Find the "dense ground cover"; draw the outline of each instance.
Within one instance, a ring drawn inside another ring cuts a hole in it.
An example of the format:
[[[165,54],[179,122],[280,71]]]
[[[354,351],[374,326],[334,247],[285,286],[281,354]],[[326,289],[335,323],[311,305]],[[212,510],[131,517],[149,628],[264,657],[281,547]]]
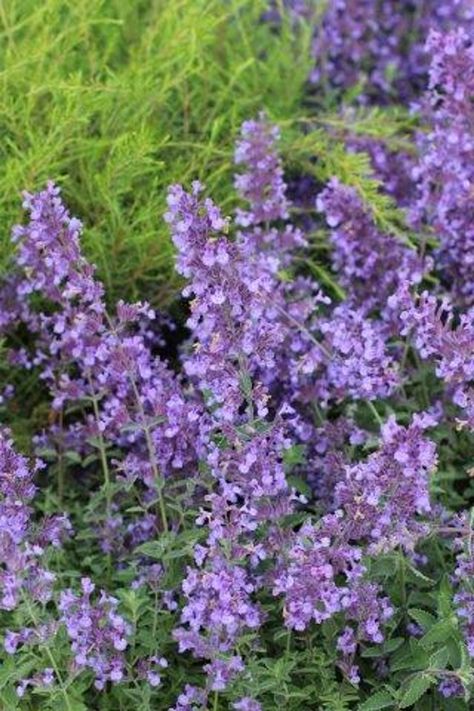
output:
[[[3,274],[0,287],[0,328],[3,340],[0,445],[0,703],[7,709],[167,709],[171,711],[269,711],[273,709],[467,709],[472,706],[474,642],[474,548],[472,434],[474,427],[474,250],[473,213],[474,79],[473,16],[468,3],[312,1],[274,2],[58,2],[12,2],[1,7],[1,77]]]

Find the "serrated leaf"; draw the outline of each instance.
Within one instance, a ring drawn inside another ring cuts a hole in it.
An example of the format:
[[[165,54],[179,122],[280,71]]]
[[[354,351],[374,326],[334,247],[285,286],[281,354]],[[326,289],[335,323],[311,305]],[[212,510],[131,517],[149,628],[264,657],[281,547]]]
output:
[[[414,619],[417,624],[426,630],[429,630],[436,622],[436,617],[430,613],[426,611],[419,608],[410,608],[407,613]]]
[[[381,709],[387,708],[394,705],[394,700],[388,692],[380,691],[375,693],[371,696],[364,702],[358,707],[358,711],[377,711]]]
[[[428,655],[424,649],[420,644],[418,640],[411,638],[408,642],[398,649],[391,660],[390,665],[391,671],[410,670],[412,671],[425,669],[428,665]]]
[[[433,684],[436,680],[433,676],[426,674],[419,674],[411,679],[407,686],[407,688],[401,699],[399,706],[400,709],[408,708],[417,702]]]
[[[389,654],[393,652],[399,648],[404,642],[404,638],[399,637],[395,637],[388,640],[382,645],[383,651],[385,654]]]
[[[434,585],[434,581],[423,573],[413,566],[407,563],[406,567],[407,573],[407,577],[410,578],[410,576],[416,580],[421,581],[431,586]]]
[[[429,666],[433,668],[440,669],[444,669],[448,663],[450,654],[448,648],[444,646],[431,655],[429,662]]]
[[[450,620],[442,620],[431,627],[431,629],[420,639],[420,643],[426,648],[438,642],[446,643],[452,635],[453,629],[452,624]]]
[[[458,640],[452,639],[448,641],[446,647],[449,654],[449,662],[451,666],[455,669],[459,668],[462,664],[463,654],[463,650],[465,647],[465,643]],[[470,667],[470,658],[468,658],[468,664]]]
[[[400,658],[392,661],[390,664],[390,670],[393,672],[406,670],[413,669],[415,665],[412,656],[408,655],[409,656],[400,656]]]

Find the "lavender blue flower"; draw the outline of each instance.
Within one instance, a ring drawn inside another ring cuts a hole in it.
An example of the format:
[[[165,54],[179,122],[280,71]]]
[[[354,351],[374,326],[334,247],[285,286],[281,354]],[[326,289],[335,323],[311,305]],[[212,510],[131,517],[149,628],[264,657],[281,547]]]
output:
[[[474,389],[472,384],[474,377],[474,312],[472,308],[456,317],[452,305],[447,297],[440,300],[434,295],[426,291],[412,297],[406,285],[390,298],[390,304],[400,315],[402,335],[407,336],[419,353],[422,359],[431,361],[435,364],[436,374],[446,383],[446,393],[463,412],[464,419],[460,420],[460,424],[469,428],[474,429]]]
[[[96,586],[87,578],[82,578],[81,583],[81,592],[79,596],[69,589],[62,592],[59,607],[61,614],[61,621],[65,624],[74,657],[74,667],[79,671],[90,668],[95,676],[94,686],[101,691],[107,682],[117,683],[123,680],[125,675],[125,660],[123,652],[128,647],[128,638],[131,633],[131,627],[117,611],[118,600],[101,591],[98,599],[94,601],[90,599]]]
[[[241,128],[241,137],[236,146],[234,159],[237,166],[243,164],[247,166],[247,172],[236,175],[235,180],[235,186],[243,199],[249,203],[249,209],[245,211],[239,208],[236,215],[236,223],[244,227],[288,218],[288,204],[281,160],[275,148],[280,135],[278,127],[269,123],[263,113],[258,120],[244,122]]]
[[[359,85],[364,102],[384,103],[397,99],[409,103],[425,85],[429,62],[429,52],[425,51],[424,43],[430,29],[443,31],[460,26],[469,31],[472,27],[474,13],[470,4],[464,0],[454,0],[450,3],[433,3],[428,0],[401,0],[395,4],[388,0],[330,0],[321,22],[316,22],[313,52],[316,63],[310,79],[316,84],[326,85],[343,90]]]
[[[331,256],[333,267],[338,275],[341,284],[347,292],[348,299],[367,314],[376,309],[383,314],[387,300],[402,283],[419,284],[430,265],[402,243],[400,239],[380,232],[375,223],[373,217],[353,188],[342,185],[337,179],[333,179],[317,198],[317,207],[324,214],[329,227],[332,250]]]
[[[439,240],[439,247],[436,252],[437,265],[446,285],[454,299],[464,306],[471,306],[474,302],[474,213],[472,205],[472,197],[474,181],[474,131],[473,127],[474,115],[473,100],[474,92],[474,48],[471,34],[460,27],[454,31],[444,34],[432,31],[425,46],[431,58],[429,87],[424,104],[424,114],[429,126],[429,132],[420,136],[419,144],[420,160],[414,171],[419,193],[418,199],[412,211],[412,220],[416,226],[424,221],[433,228]]]
[[[12,610],[17,607],[21,599],[25,595],[32,600],[45,603],[51,598],[55,575],[43,565],[42,558],[48,545],[59,546],[71,531],[71,525],[66,515],[41,520],[39,526],[35,526],[32,514],[32,503],[36,490],[33,480],[34,475],[44,465],[39,459],[30,465],[25,457],[15,451],[12,437],[9,430],[2,428],[0,434],[0,553],[2,564],[0,575],[0,609]]]

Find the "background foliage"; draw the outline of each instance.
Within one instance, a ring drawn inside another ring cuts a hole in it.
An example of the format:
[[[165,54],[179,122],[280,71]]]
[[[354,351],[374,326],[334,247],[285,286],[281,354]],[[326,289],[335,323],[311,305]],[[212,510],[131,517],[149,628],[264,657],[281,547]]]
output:
[[[172,257],[168,235],[162,220],[165,188],[172,182],[202,178],[216,196],[226,199],[221,187],[231,173],[232,141],[242,121],[266,106],[277,119],[292,119],[297,113],[310,63],[308,50],[309,32],[300,32],[297,38],[287,25],[276,34],[268,24],[257,22],[266,3],[256,0],[138,0],[130,3],[119,0],[82,0],[72,3],[65,0],[7,0],[0,4],[0,152],[2,171],[0,178],[1,264],[7,264],[10,228],[19,216],[19,189],[38,190],[50,178],[63,186],[64,194],[73,211],[87,223],[86,252],[98,266],[112,298],[146,292],[155,300],[168,296],[173,284]]]

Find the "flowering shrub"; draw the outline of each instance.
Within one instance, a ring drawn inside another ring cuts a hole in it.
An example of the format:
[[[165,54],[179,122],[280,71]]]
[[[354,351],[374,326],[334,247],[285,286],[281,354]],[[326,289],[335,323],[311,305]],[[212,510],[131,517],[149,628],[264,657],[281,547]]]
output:
[[[407,238],[380,222],[358,188],[335,178],[314,189],[309,220],[300,220],[286,183],[278,128],[263,113],[242,125],[235,150],[237,210],[226,216],[199,181],[168,188],[165,218],[176,252],[176,268],[183,281],[181,308],[188,318],[176,355],[167,358],[165,323],[146,302],[108,304],[103,284],[81,248],[82,225],[69,212],[55,183],[23,198],[25,221],[13,229],[14,259],[1,284],[1,328],[11,381],[4,384],[3,410],[27,407],[20,383],[26,376],[35,382],[49,411],[31,441],[3,426],[0,430],[0,591],[2,658],[0,700],[7,709],[168,709],[172,711],[299,709],[468,708],[474,685],[474,520],[468,509],[472,496],[472,432],[474,428],[474,317],[470,295],[468,209],[472,51],[460,29],[448,35],[431,34],[428,46],[436,48],[424,107],[434,130],[418,139],[424,147],[411,178],[418,183],[407,211]],[[315,230],[326,238],[326,278],[318,280],[310,268]],[[454,115],[451,164],[439,135]],[[407,76],[414,58],[393,50]],[[439,245],[425,238],[431,226],[439,235]],[[379,66],[371,80],[374,89],[379,86]]]

